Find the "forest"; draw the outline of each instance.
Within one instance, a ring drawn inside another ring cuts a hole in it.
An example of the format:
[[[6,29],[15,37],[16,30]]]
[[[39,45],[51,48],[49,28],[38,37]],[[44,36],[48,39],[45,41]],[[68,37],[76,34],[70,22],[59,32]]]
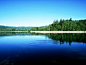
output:
[[[60,21],[57,20],[53,21],[53,23],[46,26],[36,27],[12,27],[4,26],[0,26],[0,31],[86,31],[86,19],[82,20],[72,20],[72,18],[71,18],[68,20],[60,19]]]
[[[86,19],[84,20],[72,20],[72,18],[71,18],[68,20],[60,19],[60,21],[57,20],[53,21],[53,23],[47,26],[41,27],[30,28],[29,30],[36,31],[86,31]]]

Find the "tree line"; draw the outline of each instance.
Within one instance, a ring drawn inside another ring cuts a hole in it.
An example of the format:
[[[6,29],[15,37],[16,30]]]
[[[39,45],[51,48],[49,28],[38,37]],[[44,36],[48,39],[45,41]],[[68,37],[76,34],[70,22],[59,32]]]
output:
[[[47,26],[41,27],[30,28],[29,30],[36,31],[85,31],[86,29],[86,19],[84,20],[72,20],[72,18],[71,18],[68,20],[60,19],[60,21],[57,20],[53,21],[53,23]]]
[[[71,18],[68,20],[60,19],[60,21],[57,20],[53,21],[53,23],[47,26],[37,27],[32,27],[28,28],[30,27],[26,28],[24,27],[25,28],[21,27],[23,28],[18,28],[5,26],[0,26],[0,31],[86,31],[86,19],[84,20],[72,20],[72,18]]]

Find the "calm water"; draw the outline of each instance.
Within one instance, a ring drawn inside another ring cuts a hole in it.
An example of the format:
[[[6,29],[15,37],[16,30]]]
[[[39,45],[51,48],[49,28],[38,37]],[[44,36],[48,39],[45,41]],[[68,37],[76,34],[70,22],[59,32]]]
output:
[[[27,65],[31,64],[29,65],[34,64],[50,64],[52,65],[57,64],[61,65],[66,64],[73,64],[78,63],[76,64],[82,63],[83,65],[86,61],[86,40],[85,36],[86,34],[72,34],[74,35],[70,34],[44,34],[46,35],[42,34],[44,35],[39,34],[41,35],[37,34],[7,34],[9,35],[4,34],[0,36],[0,65]]]

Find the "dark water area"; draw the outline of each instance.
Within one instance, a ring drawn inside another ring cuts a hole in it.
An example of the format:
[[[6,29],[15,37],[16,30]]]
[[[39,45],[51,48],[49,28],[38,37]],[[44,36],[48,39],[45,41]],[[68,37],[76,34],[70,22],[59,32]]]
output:
[[[26,33],[0,33],[0,65],[28,65],[37,64],[42,65],[40,64],[47,65],[56,65],[71,64],[86,64],[86,34],[82,33],[81,35],[81,33],[77,34],[55,34],[57,33],[53,34],[42,34]]]

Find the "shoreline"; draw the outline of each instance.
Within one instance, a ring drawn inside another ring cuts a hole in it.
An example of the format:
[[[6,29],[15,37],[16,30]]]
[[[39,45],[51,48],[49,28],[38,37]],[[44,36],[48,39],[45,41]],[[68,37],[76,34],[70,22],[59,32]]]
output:
[[[27,32],[30,33],[28,32],[33,33],[86,33],[86,31],[0,31],[1,32]]]
[[[29,31],[32,33],[86,33],[86,31]]]

